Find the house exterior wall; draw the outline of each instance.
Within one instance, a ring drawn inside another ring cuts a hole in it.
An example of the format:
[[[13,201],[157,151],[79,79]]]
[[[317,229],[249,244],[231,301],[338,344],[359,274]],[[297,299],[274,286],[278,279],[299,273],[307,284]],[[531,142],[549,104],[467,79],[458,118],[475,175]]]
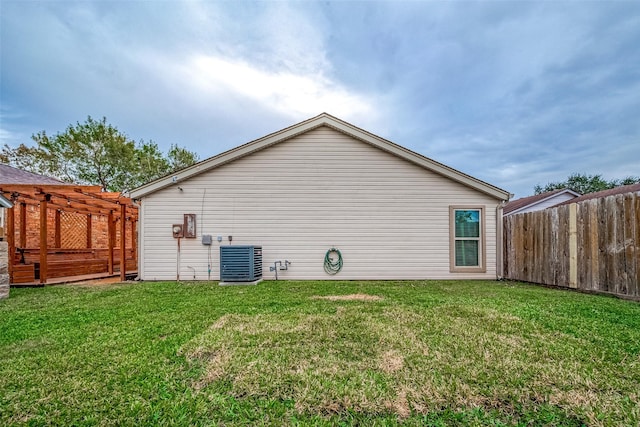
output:
[[[233,245],[260,245],[263,249],[263,278],[276,278],[268,267],[278,260],[288,260],[292,263],[287,271],[279,271],[279,279],[334,279],[338,280],[373,279],[496,279],[496,208],[499,201],[492,197],[406,161],[328,127],[323,126],[142,197],[140,229],[140,275],[143,280],[175,280],[178,267],[181,280],[201,279],[208,279],[208,247],[201,244],[202,234],[214,235],[211,250],[211,280],[219,280],[219,246],[229,244],[227,236],[233,236]],[[486,256],[486,273],[450,273],[449,209],[451,205],[483,206],[485,214]],[[180,239],[180,253],[178,262],[178,241],[172,237],[171,225],[182,223],[184,213],[196,213],[197,239]],[[330,276],[322,269],[325,252],[332,247],[341,250],[344,268],[336,276]],[[216,236],[223,236],[221,245],[216,240]]]

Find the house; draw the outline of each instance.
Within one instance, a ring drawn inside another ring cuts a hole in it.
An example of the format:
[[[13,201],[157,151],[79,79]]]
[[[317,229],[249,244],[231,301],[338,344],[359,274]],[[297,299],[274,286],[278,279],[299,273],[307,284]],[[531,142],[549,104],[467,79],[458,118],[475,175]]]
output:
[[[139,277],[144,280],[206,279],[216,280],[220,278],[219,249],[222,245],[254,245],[262,248],[264,279],[274,279],[279,267],[279,278],[300,280],[343,279],[495,279],[501,271],[501,249],[502,204],[510,198],[508,192],[409,150],[323,112],[315,117],[230,150],[133,190],[129,196],[140,202],[139,255]],[[337,250],[343,258],[340,272],[324,270],[325,257],[338,264]],[[194,238],[173,238],[181,233],[180,225],[188,221]]]
[[[18,169],[5,164],[0,164],[0,202],[6,200],[12,202],[4,209],[0,209],[0,240],[6,240],[8,251],[8,271],[12,286],[57,283],[70,281],[81,276],[85,278],[108,277],[118,270],[123,281],[128,271],[134,274],[137,270],[136,240],[137,217],[137,207],[119,193],[103,192],[100,186],[89,186],[63,182],[56,179]],[[122,253],[126,262],[121,263]]]
[[[64,184],[64,182],[57,179],[19,169],[6,164],[0,163],[0,183],[4,184],[27,185],[57,185]]]
[[[563,205],[571,203],[577,203],[588,200],[599,199],[614,195],[620,194],[635,193],[636,195],[640,195],[640,183],[633,184],[620,186],[609,189],[596,192],[589,193],[568,201],[561,203]]]
[[[552,191],[518,199],[509,202],[503,207],[503,212],[505,216],[521,213],[530,212],[544,209],[555,206],[567,201],[570,201],[580,196],[580,194],[570,189],[564,188],[566,189],[557,189]]]

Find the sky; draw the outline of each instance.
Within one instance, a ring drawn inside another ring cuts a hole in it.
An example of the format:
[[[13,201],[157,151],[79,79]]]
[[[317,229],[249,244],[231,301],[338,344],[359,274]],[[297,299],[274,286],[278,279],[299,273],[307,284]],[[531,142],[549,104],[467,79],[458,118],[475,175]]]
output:
[[[134,140],[154,140],[165,152],[172,143],[188,148],[204,159],[325,112],[453,168],[513,193],[515,198],[531,195],[535,185],[564,180],[572,173],[601,174],[606,180],[640,175],[640,1],[379,1],[216,2],[140,1],[0,1],[0,145],[32,144],[31,135],[44,130],[51,136],[88,117],[103,118]]]

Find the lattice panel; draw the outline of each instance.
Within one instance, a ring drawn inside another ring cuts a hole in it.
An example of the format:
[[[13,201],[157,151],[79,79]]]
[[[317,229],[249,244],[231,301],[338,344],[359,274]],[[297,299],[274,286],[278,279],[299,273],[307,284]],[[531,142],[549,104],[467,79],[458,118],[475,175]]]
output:
[[[86,215],[66,212],[62,211],[60,219],[60,227],[61,231],[60,240],[61,248],[72,249],[86,248],[86,231],[87,219]]]
[[[86,248],[86,226],[87,218],[85,214],[70,213],[62,211],[60,215],[60,226],[61,230],[60,243],[62,249],[79,249]],[[40,244],[40,229],[39,206],[29,205],[26,208],[26,224],[25,245],[20,244],[20,227],[22,219],[20,213],[20,209],[15,209],[15,241],[17,247],[38,248]],[[107,216],[95,215],[92,218],[91,248],[108,248],[108,235]],[[47,214],[47,245],[50,249],[55,247],[55,209],[48,209]],[[131,221],[126,222],[126,248],[132,248],[132,227]],[[120,229],[120,224],[118,219],[114,227],[116,238],[113,246],[119,249]]]

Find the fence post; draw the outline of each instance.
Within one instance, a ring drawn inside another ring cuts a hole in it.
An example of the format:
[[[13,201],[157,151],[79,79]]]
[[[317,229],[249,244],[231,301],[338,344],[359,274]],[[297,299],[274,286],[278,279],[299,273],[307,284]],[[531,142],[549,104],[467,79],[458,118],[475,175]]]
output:
[[[577,254],[578,250],[577,239],[577,204],[572,202],[569,206],[569,287],[573,288],[577,288]]]

